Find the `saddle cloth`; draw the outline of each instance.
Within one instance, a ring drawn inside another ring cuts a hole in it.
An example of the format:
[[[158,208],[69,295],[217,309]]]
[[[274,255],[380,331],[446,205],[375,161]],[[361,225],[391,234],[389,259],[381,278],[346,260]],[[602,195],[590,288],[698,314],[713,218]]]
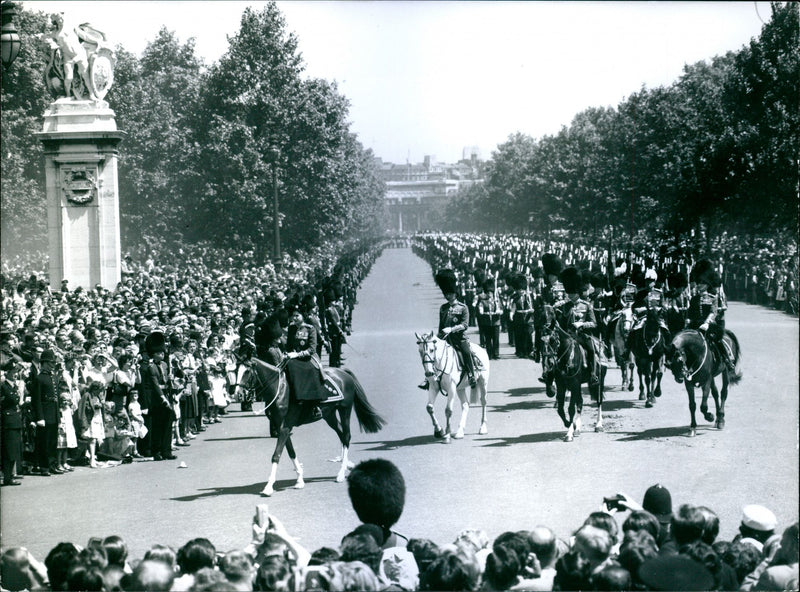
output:
[[[291,359],[286,366],[286,375],[291,391],[298,401],[313,401],[321,404],[336,401],[343,399],[343,385],[340,379],[325,371],[312,360]]]

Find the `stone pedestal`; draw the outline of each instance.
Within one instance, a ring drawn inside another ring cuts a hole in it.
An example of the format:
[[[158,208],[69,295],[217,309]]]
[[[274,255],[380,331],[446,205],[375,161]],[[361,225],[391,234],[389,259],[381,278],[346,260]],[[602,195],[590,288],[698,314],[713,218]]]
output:
[[[113,112],[105,101],[78,101],[71,99],[59,99],[50,105],[44,116],[43,131],[37,135],[44,145],[46,182],[49,252],[49,273],[51,288],[58,289],[63,278],[69,280],[69,289],[79,287],[92,288],[99,284],[108,289],[114,289],[120,280],[120,236],[117,164],[117,146],[124,135],[122,131],[117,130]]]

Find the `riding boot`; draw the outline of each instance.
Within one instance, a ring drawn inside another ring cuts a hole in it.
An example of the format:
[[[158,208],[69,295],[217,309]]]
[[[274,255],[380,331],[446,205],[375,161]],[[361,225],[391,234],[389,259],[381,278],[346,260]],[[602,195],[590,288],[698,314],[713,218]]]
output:
[[[424,390],[428,390],[429,388],[429,384],[427,379],[424,380],[419,384],[417,386],[419,389]]]

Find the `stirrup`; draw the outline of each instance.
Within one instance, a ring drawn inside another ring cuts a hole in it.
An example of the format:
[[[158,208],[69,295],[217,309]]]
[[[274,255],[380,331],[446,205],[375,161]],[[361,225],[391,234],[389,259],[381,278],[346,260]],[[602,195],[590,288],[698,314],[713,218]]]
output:
[[[429,388],[429,383],[427,379],[421,383],[417,385],[418,388],[422,390],[428,390]]]
[[[474,375],[469,375],[468,379],[470,387],[474,389],[477,385],[477,381]]]

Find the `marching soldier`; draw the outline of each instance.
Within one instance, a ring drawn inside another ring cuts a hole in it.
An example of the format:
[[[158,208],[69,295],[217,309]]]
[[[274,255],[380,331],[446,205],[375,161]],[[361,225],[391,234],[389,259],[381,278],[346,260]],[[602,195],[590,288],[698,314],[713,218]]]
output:
[[[526,276],[520,273],[509,278],[511,286],[515,289],[512,299],[510,314],[514,333],[515,353],[518,358],[527,358],[531,355],[533,346],[532,342],[533,324],[533,302],[527,286]]]
[[[493,280],[489,279],[482,284],[482,290],[477,299],[477,322],[489,359],[499,359],[500,317],[502,313],[500,306],[495,295],[495,285]]]

